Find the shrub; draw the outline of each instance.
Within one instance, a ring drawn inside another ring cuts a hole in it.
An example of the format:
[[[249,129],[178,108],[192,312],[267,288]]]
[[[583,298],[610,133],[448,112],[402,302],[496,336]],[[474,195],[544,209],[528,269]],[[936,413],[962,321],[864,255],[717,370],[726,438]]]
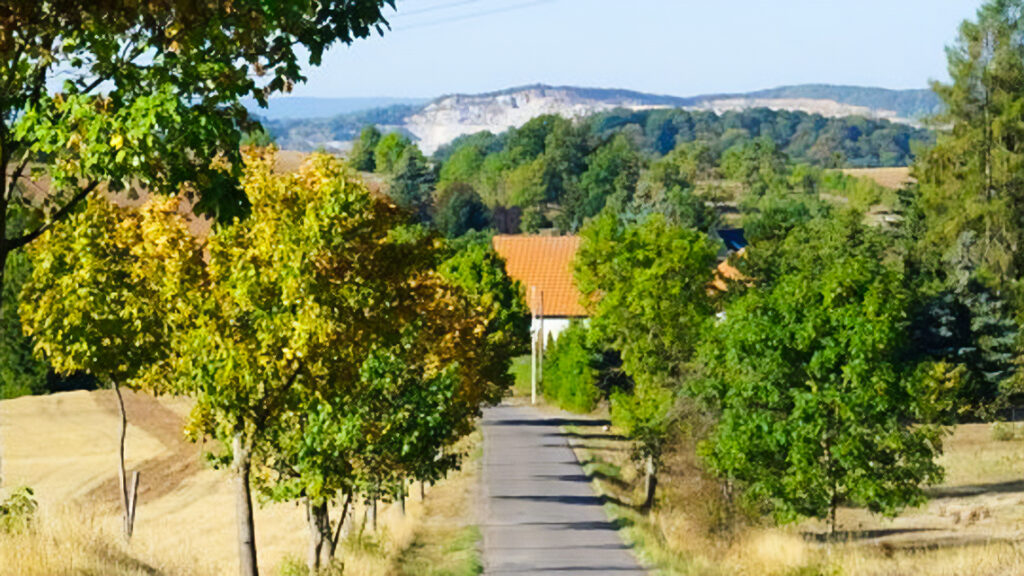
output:
[[[599,372],[596,367],[599,357],[587,344],[587,329],[581,322],[573,322],[557,339],[549,343],[544,360],[542,390],[543,394],[563,409],[580,413],[592,411],[602,397],[602,391],[598,386]]]
[[[17,533],[28,529],[31,525],[38,507],[32,488],[23,486],[13,490],[10,496],[0,502],[0,533]]]
[[[993,440],[1002,442],[1013,440],[1015,436],[1015,432],[1012,423],[998,422],[992,426],[991,432]]]

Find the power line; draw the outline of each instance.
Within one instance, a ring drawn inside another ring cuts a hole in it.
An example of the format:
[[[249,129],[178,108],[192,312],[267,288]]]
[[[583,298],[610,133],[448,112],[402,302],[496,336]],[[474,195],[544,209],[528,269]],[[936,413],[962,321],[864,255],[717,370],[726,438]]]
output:
[[[408,26],[400,26],[395,28],[395,31],[413,30],[415,29],[436,26],[508,12],[516,11],[541,5],[554,3],[559,0],[537,0],[533,1],[508,6],[501,8],[476,12],[415,24]],[[461,0],[467,3],[475,0]]]
[[[408,11],[396,10],[396,13],[400,16],[408,16],[428,13],[445,10],[453,8],[482,2],[484,0],[459,0],[455,1],[419,9]]]

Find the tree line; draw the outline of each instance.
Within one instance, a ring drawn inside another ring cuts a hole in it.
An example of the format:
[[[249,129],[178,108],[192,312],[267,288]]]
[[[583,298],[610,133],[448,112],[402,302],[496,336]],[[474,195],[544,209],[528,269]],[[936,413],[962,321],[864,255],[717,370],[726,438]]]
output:
[[[853,504],[887,516],[926,500],[925,487],[941,482],[944,473],[937,461],[948,426],[964,421],[993,420],[1020,401],[1021,322],[1024,317],[1020,286],[1020,185],[1021,137],[1014,114],[1023,100],[1024,4],[1018,0],[991,0],[982,6],[975,21],[965,22],[948,54],[951,83],[933,85],[944,105],[934,146],[921,150],[911,170],[917,180],[888,198],[894,219],[868,218],[864,203],[840,201],[821,192],[861,186],[842,177],[806,170],[764,139],[719,159],[718,169],[738,177],[743,192],[737,208],[750,245],[728,259],[737,272],[723,276],[715,269],[722,246],[708,234],[702,216],[651,207],[641,212],[609,204],[585,224],[574,276],[592,316],[589,325],[575,324],[551,346],[547,360],[548,393],[569,407],[589,411],[601,397],[610,399],[613,416],[635,441],[635,455],[648,472],[646,506],[656,505],[657,476],[666,450],[677,449],[684,437],[694,438],[706,472],[719,480],[728,499],[786,522],[807,516],[826,519],[834,532],[838,506]]]

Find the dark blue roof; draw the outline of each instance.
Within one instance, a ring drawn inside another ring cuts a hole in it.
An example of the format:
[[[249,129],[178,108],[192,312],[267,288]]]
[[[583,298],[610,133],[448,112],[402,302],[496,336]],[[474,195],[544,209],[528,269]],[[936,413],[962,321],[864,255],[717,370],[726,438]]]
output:
[[[737,251],[741,250],[747,246],[747,242],[745,238],[743,229],[718,229],[718,234],[727,248],[732,251]]]

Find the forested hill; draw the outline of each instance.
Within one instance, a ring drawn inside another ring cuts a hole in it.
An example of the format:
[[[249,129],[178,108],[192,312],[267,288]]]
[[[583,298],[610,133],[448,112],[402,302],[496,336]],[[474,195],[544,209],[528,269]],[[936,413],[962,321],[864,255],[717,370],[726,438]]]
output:
[[[496,133],[525,124],[530,119],[547,114],[578,118],[619,109],[638,111],[661,108],[677,108],[712,111],[720,114],[761,108],[803,112],[833,118],[856,116],[912,124],[938,109],[937,98],[928,90],[893,90],[847,86],[813,85],[792,86],[742,94],[723,94],[686,97],[649,94],[626,90],[534,85],[475,95],[458,94],[443,96],[425,104],[407,104],[377,108],[325,118],[274,118],[273,109],[288,105],[285,98],[271,104],[271,110],[261,115],[269,119],[267,127],[283,149],[310,150],[320,147],[344,151],[365,124],[374,124],[386,130],[396,130],[411,136],[422,150],[429,154],[460,136],[485,131]],[[316,111],[328,108],[322,102]]]

